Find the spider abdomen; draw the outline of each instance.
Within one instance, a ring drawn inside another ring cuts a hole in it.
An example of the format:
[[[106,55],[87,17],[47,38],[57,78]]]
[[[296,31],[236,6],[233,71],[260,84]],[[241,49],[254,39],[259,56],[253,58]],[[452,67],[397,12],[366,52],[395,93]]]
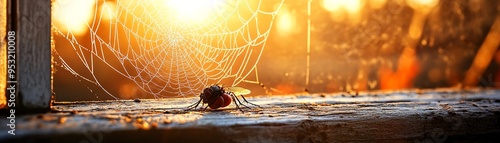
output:
[[[210,86],[212,87],[205,88],[203,92],[202,97],[203,103],[207,103],[211,109],[215,109],[228,106],[232,101],[230,95],[226,92],[219,86]]]
[[[242,104],[245,103],[247,103],[255,106],[260,107],[260,106],[247,101],[243,95],[248,95],[251,91],[247,89],[240,87],[224,87],[217,85],[212,85],[212,86],[205,88],[199,96],[199,100],[195,103],[189,106],[187,110],[194,109],[199,106],[201,102],[202,104],[202,108],[205,104],[209,104],[202,109],[202,111],[203,111],[210,107],[212,109],[216,109],[226,107],[230,105],[232,101],[233,102],[238,110],[243,111],[240,107],[242,106],[249,109],[251,108],[244,104]],[[237,95],[241,97],[243,102],[242,102],[238,99]]]

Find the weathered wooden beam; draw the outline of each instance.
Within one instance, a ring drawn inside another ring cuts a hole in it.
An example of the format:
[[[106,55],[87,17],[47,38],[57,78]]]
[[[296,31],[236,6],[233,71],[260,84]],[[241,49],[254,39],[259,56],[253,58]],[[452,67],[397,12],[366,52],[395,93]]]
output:
[[[6,65],[7,61],[5,60],[7,59],[6,54],[6,48],[7,42],[6,44],[7,39],[5,38],[7,25],[6,23],[7,11],[7,7],[6,0],[0,0],[0,109],[6,109],[7,107],[7,100],[5,91],[6,87],[5,87],[7,82],[6,79],[7,66]]]
[[[425,91],[415,91],[362,93],[358,95],[343,94],[317,95],[305,95],[262,97],[248,98],[251,102],[261,105],[263,108],[244,109],[244,113],[237,110],[233,106],[225,109],[204,111],[184,111],[188,105],[196,101],[196,98],[165,99],[150,99],[138,101],[129,100],[111,101],[76,102],[60,102],[55,104],[52,113],[46,114],[24,116],[17,120],[19,132],[14,136],[7,134],[0,134],[0,142],[418,142],[453,142],[457,141],[470,142],[497,142],[500,137],[500,90],[429,90]],[[0,131],[8,130],[8,126],[0,126]],[[0,124],[6,124],[6,120],[0,120]]]
[[[1,33],[6,35],[6,41],[2,42],[2,55],[2,63],[1,67],[3,75],[7,77],[1,80],[5,97],[0,104],[4,105],[1,109],[6,109],[10,113],[24,113],[45,112],[50,110],[50,106],[52,93],[52,74],[51,65],[52,61],[51,52],[51,0],[1,0],[7,3],[1,3],[6,6],[7,15],[6,22],[6,28]]]

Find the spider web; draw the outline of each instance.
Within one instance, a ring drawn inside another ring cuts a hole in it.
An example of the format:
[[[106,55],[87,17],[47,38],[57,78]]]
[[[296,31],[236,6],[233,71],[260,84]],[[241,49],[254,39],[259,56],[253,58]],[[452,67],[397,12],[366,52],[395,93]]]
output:
[[[64,37],[71,46],[62,48],[69,50],[76,54],[80,63],[84,65],[86,73],[76,70],[70,61],[75,59],[69,58],[59,52],[60,48],[54,50],[55,58],[60,66],[72,74],[96,85],[113,98],[117,99],[101,81],[112,79],[97,76],[100,67],[95,63],[103,63],[113,71],[106,71],[106,74],[118,74],[132,81],[145,92],[151,94],[156,98],[161,97],[196,95],[206,86],[217,83],[223,83],[227,85],[234,86],[242,82],[253,82],[258,83],[257,70],[256,66],[268,39],[274,19],[283,0],[275,1],[241,0],[228,1],[219,0],[191,2],[192,9],[180,9],[168,3],[184,1],[166,0],[167,4],[163,1],[148,0],[144,1],[113,1],[116,5],[113,11],[107,11],[114,15],[110,20],[103,19],[104,15],[99,6],[106,7],[106,1],[95,0],[94,17],[87,24],[89,38],[82,38],[77,36],[69,30],[64,32],[63,27],[52,26],[55,35]],[[200,6],[208,6],[209,11],[200,10]],[[249,74],[254,79],[249,81]]]

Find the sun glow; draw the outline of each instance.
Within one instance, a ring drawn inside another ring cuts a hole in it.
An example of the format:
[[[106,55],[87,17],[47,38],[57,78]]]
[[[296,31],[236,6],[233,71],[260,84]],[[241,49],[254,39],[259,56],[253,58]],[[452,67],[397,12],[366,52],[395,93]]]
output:
[[[57,0],[53,6],[53,12],[52,14],[54,22],[54,25],[63,31],[71,31],[75,35],[81,35],[85,34],[88,29],[88,23],[92,18],[93,14],[93,8],[95,5],[95,0],[79,0],[75,1],[67,0]]]
[[[408,5],[409,6],[415,10],[420,12],[427,13],[433,9],[439,2],[439,0],[408,0],[406,1]]]
[[[293,30],[297,30],[296,23],[297,23],[295,15],[285,6],[283,6],[280,10],[279,15],[277,18],[277,26],[278,34],[282,36],[285,36],[295,32],[297,32]]]
[[[116,6],[115,2],[105,2],[100,6],[101,14],[102,19],[107,20],[108,20],[112,19],[116,17],[115,10],[116,12]]]
[[[323,0],[322,3],[322,5],[327,11],[334,12],[338,10],[343,9],[350,13],[356,13],[360,11],[362,6],[362,1],[360,0]]]
[[[221,0],[165,0],[165,4],[168,8],[173,10],[174,14],[178,17],[179,20],[188,21],[194,21],[198,22],[203,21],[209,18],[210,15],[214,13],[215,10],[219,8],[222,3]]]

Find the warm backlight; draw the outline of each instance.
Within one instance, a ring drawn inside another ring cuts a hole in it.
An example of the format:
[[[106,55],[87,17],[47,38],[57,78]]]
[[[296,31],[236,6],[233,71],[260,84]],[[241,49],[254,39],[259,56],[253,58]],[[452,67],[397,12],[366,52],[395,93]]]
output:
[[[277,17],[277,25],[276,27],[278,31],[278,34],[284,36],[288,35],[294,32],[295,29],[297,29],[296,27],[296,23],[297,23],[295,15],[285,6],[283,6],[280,10],[279,14]]]
[[[95,0],[57,0],[53,5],[53,13],[52,13],[54,25],[63,32],[70,32],[76,35],[81,35],[85,34],[88,29],[88,23],[93,17],[94,11],[93,7],[95,6]]]
[[[345,10],[350,13],[356,13],[361,9],[362,5],[362,4],[361,0],[323,0],[322,4],[323,6],[327,11],[334,12],[342,9]]]
[[[205,20],[208,19],[211,14],[213,14],[216,9],[222,4],[221,0],[166,0],[165,3],[168,8],[172,10],[179,20],[181,20],[189,22],[200,22]]]
[[[406,1],[408,5],[409,6],[415,10],[419,12],[427,13],[428,12],[436,6],[439,2],[439,0],[408,0]]]
[[[116,12],[116,6],[115,2],[103,2],[105,3],[100,6],[101,13],[100,11],[102,19],[106,20],[110,20],[116,17],[115,10]]]

